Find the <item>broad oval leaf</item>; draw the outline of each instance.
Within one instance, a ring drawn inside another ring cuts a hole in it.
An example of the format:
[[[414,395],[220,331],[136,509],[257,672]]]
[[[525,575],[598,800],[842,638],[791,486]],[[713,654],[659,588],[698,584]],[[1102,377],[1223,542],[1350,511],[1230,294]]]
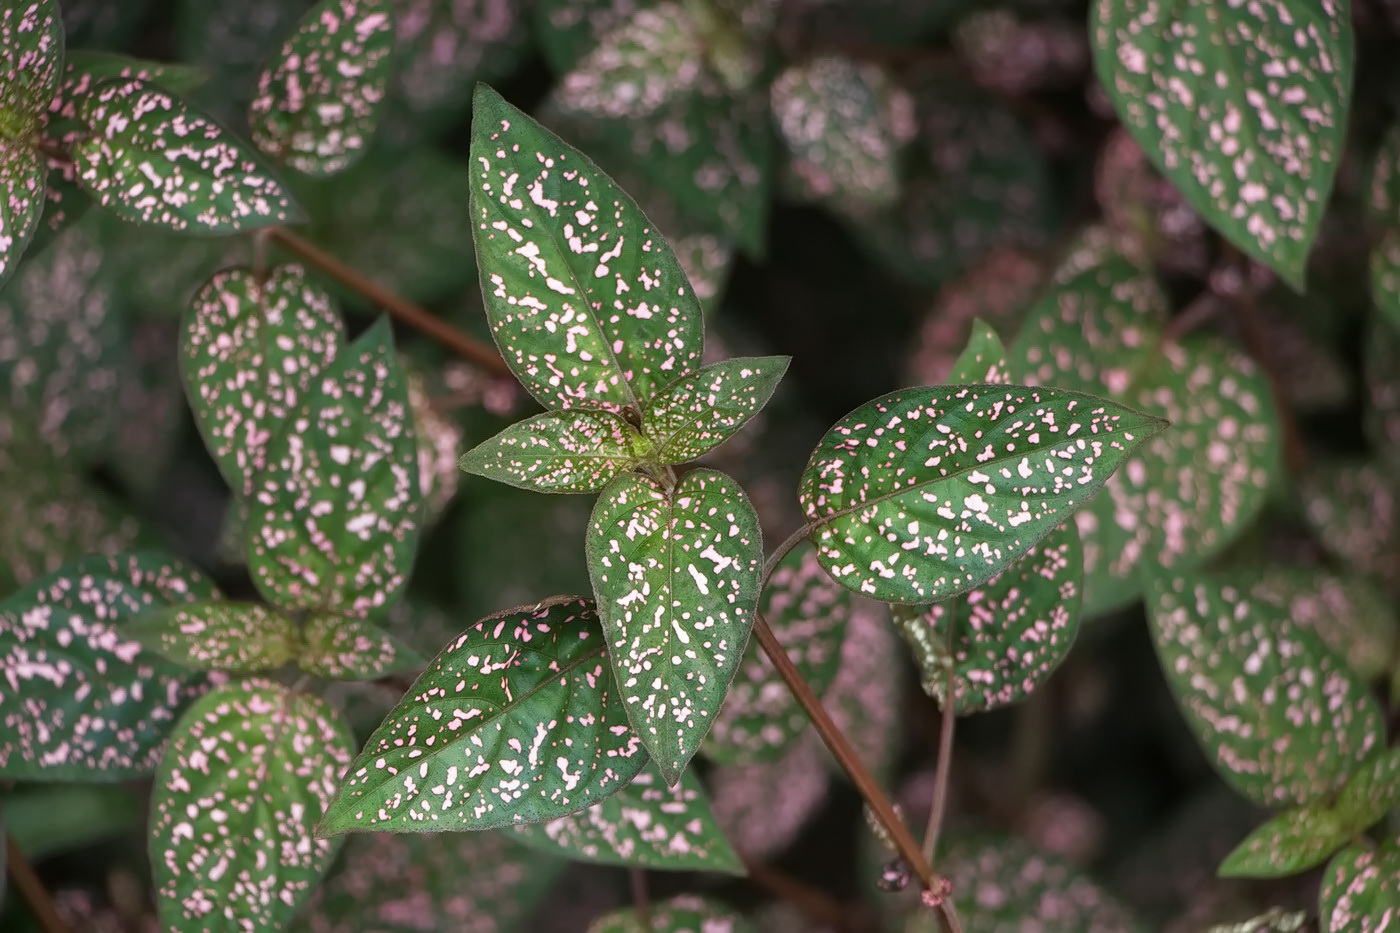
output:
[[[920,669],[924,691],[942,703],[947,702],[949,666],[953,674],[953,705],[958,715],[995,709],[1022,700],[1045,682],[1067,655],[1078,632],[1082,586],[1082,557],[1078,532],[1071,521],[1051,531],[1007,569],[980,586],[947,601],[924,608],[895,606],[894,618]]]
[[[1219,877],[1273,878],[1283,877],[1305,871],[1325,861],[1351,838],[1353,831],[1333,810],[1318,806],[1307,806],[1286,811],[1271,819],[1256,829],[1227,856],[1218,869]]]
[[[480,620],[443,650],[379,727],[356,760],[321,826],[321,832],[474,830],[555,819],[592,805],[625,785],[642,769],[646,759],[641,741],[630,727],[606,660],[604,640],[591,601],[576,597],[554,597],[533,607],[520,607]]]
[[[1206,220],[1232,243],[1276,271],[1297,290],[1303,289],[1306,261],[1330,194],[1342,148],[1353,79],[1354,42],[1347,0],[1242,4],[1194,3],[1165,6],[1157,0],[1094,0],[1090,28],[1098,75],[1125,125],[1155,163]]]
[[[596,920],[588,927],[588,933],[752,933],[753,927],[738,914],[716,902],[693,895],[681,895],[652,906],[645,921],[633,908],[615,911]]]
[[[146,775],[157,766],[166,737],[182,708],[205,689],[206,679],[147,651],[124,633],[122,624],[150,610],[217,597],[212,584],[194,569],[159,553],[136,552],[118,557],[83,558],[0,602],[0,710],[0,777],[25,780],[110,781]]]
[[[675,255],[633,201],[589,160],[483,85],[475,94],[471,158],[478,180],[472,191],[473,230],[488,319],[501,353],[519,380],[546,408],[595,407],[617,412],[637,409],[666,384],[696,368],[703,352],[702,311]]]
[[[80,185],[103,206],[128,222],[156,226],[193,235],[218,235],[301,221],[303,215],[282,186],[242,143],[211,119],[157,86],[135,79],[118,79],[102,83],[84,101],[81,114],[89,135],[71,149]]]
[[[322,678],[342,680],[371,680],[401,671],[421,667],[426,663],[415,651],[393,635],[376,625],[353,617],[326,615],[317,615],[308,620],[301,633],[303,644],[296,659],[299,667],[305,672]]]
[[[1328,865],[1324,873],[1319,897],[1322,932],[1327,933],[1382,933],[1400,923],[1400,841],[1393,839],[1378,847],[1351,846],[1336,855]]]
[[[836,579],[857,592],[886,602],[925,603],[968,590],[1000,572],[1090,497],[1136,446],[1166,423],[1108,401],[1077,393],[1017,386],[937,386],[901,390],[867,403],[834,425],[818,444],[801,478],[799,496],[823,565]]]
[[[1152,632],[1162,669],[1182,711],[1203,750],[1229,786],[1261,806],[1300,805],[1329,796],[1355,768],[1373,752],[1383,732],[1380,709],[1365,686],[1319,638],[1266,600],[1252,598],[1232,575],[1199,575],[1154,580],[1147,599]]]
[[[744,654],[759,594],[762,544],[758,519],[742,488],[732,479],[714,470],[698,469],[686,474],[670,492],[652,478],[633,474],[618,477],[601,494],[591,516],[585,544],[592,582],[609,648],[609,657],[629,718],[668,784],[675,784],[709,730]]]
[[[685,773],[676,787],[668,787],[654,766],[645,768],[632,782],[595,806],[549,822],[516,825],[515,830],[528,845],[585,861],[653,869],[711,871],[742,875],[746,871],[716,822],[699,781],[692,772]]]
[[[689,7],[682,3],[665,0],[644,5],[610,32],[561,79],[558,98],[564,112],[592,118],[643,119],[672,99],[695,89],[704,71],[705,38]]]
[[[377,126],[379,111],[387,93],[395,39],[390,0],[324,0],[309,11],[258,79],[257,92],[249,108],[253,142],[268,156],[310,175],[327,175],[342,171],[362,155]]]
[[[679,464],[698,458],[721,444],[739,430],[766,405],[786,371],[791,358],[784,356],[728,359],[684,376],[667,386],[651,399],[642,413],[643,433],[656,449],[651,459],[660,464]]]
[[[353,755],[353,740],[332,707],[317,697],[296,693],[277,682],[256,678],[235,681],[204,696],[185,713],[176,729],[154,782],[150,836],[152,872],[161,922],[169,929],[282,930],[321,878],[337,847],[335,841],[317,838],[313,830]]]
[[[318,375],[344,350],[344,325],[327,291],[309,279],[300,265],[278,265],[261,280],[249,269],[221,270],[196,293],[182,321],[181,366],[185,390],[206,445],[231,488],[242,498],[253,493],[255,476],[268,466],[268,444],[303,403]]]
[[[637,464],[642,439],[629,424],[611,412],[572,409],[539,415],[513,425],[462,456],[458,464],[463,471],[521,488],[550,493],[599,492],[615,477]]]
[[[367,618],[384,613],[407,582],[417,543],[420,500],[416,443],[406,380],[399,368],[387,319],[382,318],[314,379],[306,394],[268,444],[266,468],[256,475],[249,505],[248,560],[253,579],[268,600],[285,609],[310,609]]]
[[[291,620],[265,605],[250,603],[200,602],[144,614],[129,625],[126,632],[149,649],[183,666],[199,670],[219,670],[241,673],[274,669],[288,662],[296,655],[298,634]]]

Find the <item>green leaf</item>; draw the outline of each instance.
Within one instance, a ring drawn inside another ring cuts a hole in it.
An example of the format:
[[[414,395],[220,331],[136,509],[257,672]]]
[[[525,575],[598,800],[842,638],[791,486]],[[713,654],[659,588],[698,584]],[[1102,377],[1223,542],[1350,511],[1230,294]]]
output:
[[[1281,907],[1274,907],[1240,922],[1215,923],[1205,933],[1299,933],[1307,928],[1309,914],[1308,910],[1289,911]]]
[[[1071,521],[1052,530],[1015,563],[983,585],[944,602],[924,608],[895,606],[894,618],[920,669],[924,691],[942,703],[947,702],[949,665],[953,672],[953,702],[958,715],[995,709],[1024,699],[1047,680],[1067,655],[1078,633],[1082,587],[1082,556],[1077,529]]]
[[[139,798],[130,787],[119,785],[73,784],[41,784],[8,791],[0,808],[5,830],[18,848],[33,862],[125,837],[139,836],[144,828]]]
[[[1400,923],[1400,844],[1393,840],[1375,848],[1352,846],[1337,854],[1328,865],[1323,875],[1319,900],[1322,933],[1382,933]]]
[[[295,692],[276,682],[254,678],[234,681],[205,695],[185,713],[177,727],[154,782],[150,838],[152,872],[161,922],[169,929],[282,930],[321,878],[337,847],[336,842],[315,837],[314,829],[353,753],[353,740],[332,707],[319,698]]]
[[[205,679],[144,650],[122,631],[126,622],[150,610],[217,597],[212,585],[194,569],[156,553],[136,552],[118,558],[92,557],[73,563],[0,602],[0,710],[0,777],[25,780],[116,781],[148,774],[158,763],[165,738],[181,709],[204,690]]]
[[[978,317],[973,321],[966,348],[956,360],[946,380],[947,384],[981,384],[1004,385],[1013,383],[1007,361],[1007,352],[995,330]]]
[[[972,588],[996,575],[1089,498],[1138,444],[1164,427],[1164,422],[1107,401],[1071,392],[1015,386],[936,386],[897,391],[861,406],[831,428],[814,451],[800,481],[799,496],[823,565],[839,582],[864,595],[889,602],[928,603]]]
[[[62,81],[49,107],[49,119],[45,131],[47,136],[58,141],[67,149],[80,141],[86,132],[80,114],[84,103],[98,85],[110,79],[132,78],[155,83],[174,94],[188,94],[198,88],[205,80],[205,73],[193,66],[149,61],[112,53],[88,51],[71,51],[65,57]]]
[[[267,467],[255,476],[248,530],[248,563],[255,583],[267,599],[282,608],[332,612],[365,619],[382,613],[392,604],[407,581],[417,544],[420,501],[416,444],[406,382],[400,372],[387,319],[382,318],[318,376],[267,448]]]
[[[1332,810],[1322,807],[1306,806],[1282,813],[1257,828],[1227,856],[1218,869],[1219,877],[1272,878],[1283,877],[1301,872],[1320,864],[1345,844],[1353,832]]]
[[[1365,206],[1368,219],[1382,227],[1393,227],[1400,223],[1400,124],[1392,124],[1388,129],[1368,167],[1368,176],[1365,180]]]
[[[475,239],[488,319],[506,361],[524,386],[548,408],[593,407],[620,413],[630,407],[635,410],[675,378],[694,370],[704,348],[701,310],[676,258],[632,200],[588,159],[482,85],[476,93],[470,160],[479,173],[472,197]]]
[[[279,265],[260,280],[249,268],[219,271],[195,295],[182,321],[181,368],[186,394],[207,447],[234,493],[246,499],[254,492],[256,475],[268,468],[270,444],[317,384],[317,377],[344,351],[344,325],[329,295],[298,265]]]
[[[668,784],[674,785],[706,735],[743,657],[759,595],[762,543],[758,519],[742,488],[733,479],[712,470],[698,469],[686,474],[670,492],[652,478],[631,474],[617,477],[601,494],[591,516],[585,544],[591,578],[609,648],[610,659],[629,719]]]
[[[241,106],[253,92],[258,72],[300,18],[313,4],[315,0],[245,0],[240,4],[211,3],[206,0],[177,0],[173,23],[178,56],[181,60],[198,63],[209,73],[209,88],[218,89],[225,98],[221,104],[220,116],[241,121],[244,117]]]
[[[45,159],[34,148],[0,137],[0,241],[6,244],[0,251],[0,287],[4,284],[18,267],[25,250],[37,231],[44,211],[49,167]]]
[[[356,760],[321,826],[321,832],[474,830],[555,819],[592,805],[627,784],[646,764],[641,741],[629,727],[619,695],[608,672],[604,642],[591,602],[577,597],[554,597],[535,606],[505,611],[474,624],[439,655],[380,726]]]
[[[125,633],[146,647],[183,666],[199,670],[219,670],[242,673],[274,669],[286,663],[296,655],[298,634],[291,620],[264,605],[249,603],[201,602],[145,614],[126,627]]]
[[[0,13],[0,138],[7,144],[21,141],[35,129],[34,119],[47,110],[58,88],[63,69],[64,51],[64,33],[57,0],[32,0],[7,3]]]
[[[542,54],[553,71],[560,74],[573,70],[581,59],[595,47],[601,38],[626,22],[628,17],[637,7],[635,0],[536,0],[531,9],[535,34]]]
[[[1383,462],[1393,467],[1400,459],[1400,319],[1393,321],[1374,315],[1364,337],[1362,372],[1365,387],[1363,425],[1368,440]],[[1352,375],[1349,371],[1346,378],[1351,379]]]
[[[1382,751],[1370,759],[1353,773],[1337,797],[1335,809],[1354,834],[1360,834],[1382,819],[1388,812],[1400,804],[1400,748],[1390,748]]]
[[[620,473],[630,469],[637,463],[641,436],[628,424],[612,412],[572,409],[542,414],[513,425],[462,456],[458,464],[463,471],[524,489],[553,493],[598,492]]]
[[[527,844],[584,861],[652,869],[710,871],[741,875],[746,873],[741,861],[721,832],[697,778],[688,771],[676,787],[669,787],[654,767],[646,768],[628,785],[593,807],[546,823],[521,824],[513,828]]]
[[[1383,730],[1380,710],[1367,688],[1314,633],[1265,600],[1253,599],[1232,575],[1197,575],[1154,580],[1147,597],[1152,633],[1163,671],[1192,732],[1225,781],[1237,791],[1260,806],[1301,805],[1327,797],[1374,751]]]
[[[80,112],[90,135],[71,149],[81,186],[100,204],[124,220],[197,235],[215,235],[252,230],[267,226],[299,222],[303,217],[282,186],[242,143],[213,121],[168,92],[138,79],[117,79],[100,84],[84,101]]]
[[[778,356],[728,359],[681,377],[653,397],[642,412],[643,434],[650,439],[656,451],[649,459],[662,464],[679,464],[695,459],[718,446],[739,430],[766,405],[786,371],[792,357]]]
[[[828,689],[837,675],[854,597],[850,590],[836,583],[821,567],[810,543],[805,541],[785,555],[771,574],[758,606],[775,635],[808,683],[820,695]],[[707,757],[722,763],[738,765],[780,758],[811,722],[759,645],[751,641],[703,748]]]
[[[377,126],[380,108],[387,94],[395,39],[390,0],[322,0],[306,14],[257,81],[257,93],[249,108],[253,142],[270,157],[308,175],[329,175],[342,171],[361,156]]]
[[[652,906],[649,911],[649,922],[644,922],[633,908],[618,910],[597,919],[588,927],[588,933],[750,933],[753,929],[742,917],[721,904],[693,895],[681,895]]]
[[[371,623],[353,617],[318,615],[309,619],[301,633],[304,644],[297,658],[297,665],[305,672],[322,678],[344,680],[370,680],[405,670],[423,667],[426,662],[418,653],[390,633]]]

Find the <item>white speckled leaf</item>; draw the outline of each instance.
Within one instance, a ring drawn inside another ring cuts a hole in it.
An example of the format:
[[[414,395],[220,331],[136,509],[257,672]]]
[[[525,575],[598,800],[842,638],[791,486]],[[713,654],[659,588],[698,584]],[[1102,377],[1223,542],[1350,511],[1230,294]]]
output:
[[[1163,428],[1162,421],[1102,399],[1071,392],[1016,386],[934,386],[903,390],[866,403],[833,426],[815,449],[800,482],[799,497],[824,567],[841,583],[864,595],[887,602],[926,603],[959,593],[992,578],[1089,498],[1136,445]]]
[[[617,477],[601,494],[591,515],[585,543],[590,574],[609,648],[609,656],[629,719],[669,785],[676,783],[712,725],[740,663],[753,625],[762,561],[762,542],[758,519],[742,488],[733,479],[712,470],[698,469],[686,474],[669,494],[655,479],[634,474]]]
[[[643,433],[657,449],[652,459],[661,464],[679,464],[698,458],[721,444],[739,430],[766,405],[786,371],[791,358],[787,356],[734,358],[722,361],[680,378],[652,398],[642,413]]]
[[[192,235],[221,235],[303,220],[302,214],[281,185],[244,144],[218,124],[163,89],[136,79],[117,79],[100,84],[83,102],[81,115],[90,135],[71,150],[81,186],[103,206],[128,222],[158,226]]]
[[[149,649],[185,667],[200,670],[221,670],[236,673],[270,670],[282,666],[295,656],[299,637],[295,626],[290,619],[263,604],[222,602],[201,602],[144,614],[125,628],[125,633]]]
[[[269,66],[261,73],[249,113],[253,141],[267,156],[309,175],[329,175],[343,170],[361,157],[376,129],[380,108],[388,89],[395,39],[390,0],[322,0],[305,15],[294,32],[283,44]]]
[[[589,160],[483,85],[476,92],[470,160],[479,180],[472,193],[473,228],[488,319],[503,356],[521,382],[547,408],[593,407],[621,412],[629,406],[636,410],[667,383],[699,366],[703,347],[703,324],[700,306],[674,255],[634,202]]]
[[[1354,45],[1348,0],[1274,0],[1270,2],[1166,4],[1159,0],[1093,0],[1090,28],[1098,75],[1128,130],[1198,212],[1226,238],[1302,290],[1307,258],[1329,197],[1343,143],[1352,85]]]
[[[1323,876],[1319,898],[1322,933],[1383,933],[1400,923],[1400,841],[1393,839],[1375,848],[1351,846],[1336,855],[1328,865]]]
[[[688,771],[676,787],[668,787],[653,765],[644,769],[632,782],[593,807],[549,822],[516,825],[515,830],[528,845],[578,860],[651,869],[708,871],[744,875],[744,867],[717,824],[698,779]]]
[[[318,697],[296,693],[275,681],[255,678],[234,681],[204,696],[181,717],[154,781],[150,834],[151,865],[160,919],[168,930],[283,930],[329,866],[339,842],[315,837],[314,829],[353,754],[353,739],[333,708]]]
[[[1230,786],[1260,806],[1302,805],[1329,796],[1374,750],[1384,734],[1379,706],[1366,687],[1316,635],[1265,600],[1252,598],[1230,575],[1199,575],[1154,580],[1147,599],[1154,641],[1163,670],[1182,712],[1204,751]]]
[[[588,933],[753,933],[753,927],[739,915],[721,904],[695,895],[681,895],[651,906],[649,913],[649,924],[644,924],[632,908],[615,911],[595,920],[588,928]]]
[[[75,562],[0,602],[0,726],[0,777],[25,780],[96,781],[122,780],[147,774],[156,766],[167,736],[181,708],[205,690],[205,679],[143,649],[124,634],[122,624],[154,608],[217,597],[212,584],[196,571],[162,554],[138,552],[112,558],[92,557]]]
[[[854,601],[851,591],[835,582],[821,567],[809,541],[792,549],[774,569],[758,607],[805,679],[819,695],[829,688],[839,669],[842,647]],[[809,724],[809,719],[759,645],[751,641],[705,744],[705,755],[724,764],[745,764],[774,760],[782,756]]]
[[[972,322],[966,347],[954,362],[951,370],[944,381],[948,384],[978,384],[1007,385],[1013,382],[1007,361],[1007,352],[997,333],[985,322],[979,318]]]
[[[549,412],[518,422],[460,457],[459,465],[463,471],[521,488],[550,493],[600,492],[616,475],[634,467],[645,442],[632,426],[612,412],[568,409],[560,412]]]
[[[296,662],[304,672],[323,678],[341,680],[370,680],[405,670],[424,667],[425,659],[395,636],[376,625],[354,617],[317,615],[307,621],[301,632],[303,644]]]
[[[284,265],[273,268],[260,284],[249,268],[219,271],[194,297],[182,321],[181,368],[186,394],[207,447],[234,493],[245,498],[253,492],[255,475],[268,466],[268,444],[305,399],[316,378],[344,349],[344,325],[327,291],[307,278],[301,265]]]
[[[1078,632],[1082,586],[1082,556],[1077,528],[1069,521],[1050,532],[1005,571],[973,590],[927,608],[894,606],[894,620],[920,667],[923,689],[941,703],[946,702],[949,661],[954,665],[953,701],[958,715],[995,709],[1022,700],[1047,680],[1067,655]],[[949,624],[955,626],[950,659],[948,635]]]
[[[5,283],[18,266],[25,249],[38,229],[40,219],[44,212],[49,168],[43,156],[30,146],[0,137],[0,287]]]
[[[1217,873],[1221,877],[1268,878],[1283,877],[1305,871],[1325,861],[1351,838],[1353,831],[1330,809],[1320,806],[1306,806],[1286,811],[1264,823],[1246,837],[1222,862]]]
[[[327,611],[364,618],[380,614],[392,604],[407,581],[417,544],[420,500],[416,443],[406,381],[400,371],[387,318],[382,318],[314,379],[306,395],[268,444],[267,467],[255,476],[254,492],[249,500],[248,563],[255,583],[267,599],[280,607]]]
[[[1326,549],[1359,573],[1372,577],[1382,586],[1392,586],[1400,576],[1400,536],[1396,533],[1400,520],[1400,499],[1388,469],[1376,462],[1318,464],[1299,483],[1299,497],[1307,523]]]
[[[647,762],[641,741],[628,724],[619,693],[608,670],[604,640],[591,602],[577,597],[554,597],[534,607],[520,607],[480,620],[444,649],[380,726],[356,760],[321,826],[322,832],[474,830],[555,819],[590,806],[626,785]]]
[[[1296,623],[1315,632],[1330,649],[1347,660],[1353,671],[1368,683],[1387,671],[1400,634],[1395,612],[1386,596],[1365,579],[1337,575],[1317,568],[1298,568],[1270,566],[1248,583],[1250,595],[1273,603]],[[1244,583],[1244,574],[1237,574]]]

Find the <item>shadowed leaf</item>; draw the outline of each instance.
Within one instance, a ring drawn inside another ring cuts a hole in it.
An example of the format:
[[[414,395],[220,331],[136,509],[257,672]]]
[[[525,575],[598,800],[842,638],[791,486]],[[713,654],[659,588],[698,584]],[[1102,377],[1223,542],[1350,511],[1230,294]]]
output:
[[[274,669],[288,662],[295,654],[298,635],[292,621],[261,604],[218,602],[205,602],[145,614],[129,625],[125,632],[148,648],[181,665],[198,670],[221,670],[240,673]]]
[[[371,680],[404,670],[422,667],[425,662],[419,654],[390,633],[371,623],[351,617],[318,615],[308,620],[301,633],[304,644],[296,660],[299,667],[305,672],[322,678],[344,680]]]
[[[693,895],[681,895],[650,907],[647,923],[631,908],[616,911],[594,921],[588,928],[588,933],[753,933],[753,929],[741,916],[718,903]]]

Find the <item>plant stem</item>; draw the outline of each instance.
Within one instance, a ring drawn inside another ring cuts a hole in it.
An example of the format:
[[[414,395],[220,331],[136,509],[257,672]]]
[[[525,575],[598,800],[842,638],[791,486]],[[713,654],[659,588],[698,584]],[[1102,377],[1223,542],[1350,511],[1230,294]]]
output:
[[[765,889],[776,897],[790,903],[817,927],[847,932],[852,925],[841,903],[822,890],[808,885],[765,863],[741,854],[740,857],[751,881],[756,885]]]
[[[645,869],[633,865],[629,870],[629,874],[635,911],[639,926],[646,931],[653,930],[650,906],[650,900],[646,877]]]
[[[44,933],[70,933],[69,928],[58,913],[53,900],[26,857],[10,835],[6,832],[5,837],[8,874],[35,917]]]
[[[395,318],[436,340],[460,356],[496,377],[513,378],[511,371],[495,349],[465,334],[418,306],[385,289],[299,236],[279,227],[267,229],[267,238],[274,240],[312,265],[384,308]]]
[[[760,593],[766,590],[769,580],[777,565],[786,557],[788,553],[810,534],[813,527],[809,524],[804,524],[778,546],[768,558],[763,568],[759,588]]]
[[[948,795],[956,717],[954,682],[956,671],[956,662],[953,654],[956,628],[956,610],[950,612],[947,641],[947,651],[944,662],[945,668],[944,698],[933,796],[922,851],[924,856],[930,863],[934,861]]]

